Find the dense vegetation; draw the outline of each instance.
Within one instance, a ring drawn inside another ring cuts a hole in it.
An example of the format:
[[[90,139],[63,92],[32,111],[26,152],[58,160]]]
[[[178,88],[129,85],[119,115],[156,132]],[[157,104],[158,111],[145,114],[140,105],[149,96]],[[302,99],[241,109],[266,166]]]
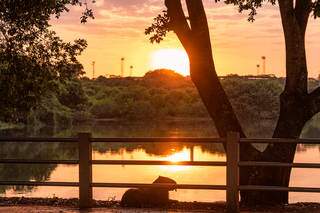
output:
[[[131,78],[123,79],[108,79],[101,77],[93,81],[84,82],[84,87],[92,105],[90,112],[96,118],[116,118],[147,119],[171,117],[207,118],[208,115],[191,80],[187,76],[186,78],[167,70],[157,70],[159,71],[150,72],[140,79]],[[223,79],[223,83],[238,113],[238,117],[243,117],[257,118],[261,116],[273,118],[277,114],[278,106],[277,95],[281,94],[282,80],[274,78],[255,80],[249,80],[246,78],[242,78],[235,76],[231,76]]]
[[[94,80],[89,79],[85,77],[78,79],[78,78],[62,83],[57,84],[57,89],[44,94],[37,108],[29,112],[27,121],[29,124],[62,125],[68,125],[74,123],[88,121],[94,119],[110,119],[143,120],[179,118],[209,118],[205,108],[202,103],[194,86],[189,77],[184,77],[170,70],[158,70],[146,73],[143,78],[106,78],[101,76]],[[272,77],[261,78],[245,77],[240,77],[236,75],[231,75],[221,80],[223,84],[239,118],[246,123],[263,119],[274,120],[277,118],[279,108],[278,97],[282,90],[284,79]],[[319,83],[315,80],[310,80],[312,87]]]
[[[78,39],[73,42],[64,42],[50,27],[49,21],[54,17],[59,18],[61,13],[69,11],[69,6],[80,6],[85,4],[81,18],[81,22],[86,22],[88,17],[93,17],[92,11],[88,7],[89,1],[74,0],[58,1],[54,0],[44,1],[40,0],[30,1],[14,0],[2,0],[0,7],[0,99],[1,107],[0,120],[9,123],[26,123],[30,112],[36,110],[41,102],[46,99],[51,99],[51,93],[56,93],[59,86],[70,80],[75,79],[83,72],[83,68],[77,58],[87,46],[87,42],[82,39]]]

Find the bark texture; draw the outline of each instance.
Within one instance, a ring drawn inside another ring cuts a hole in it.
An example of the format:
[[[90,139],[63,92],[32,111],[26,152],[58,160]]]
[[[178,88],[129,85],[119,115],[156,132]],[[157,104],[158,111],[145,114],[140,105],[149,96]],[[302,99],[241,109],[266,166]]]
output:
[[[170,28],[174,30],[189,56],[190,64],[190,74],[199,94],[215,124],[220,137],[225,137],[228,131],[235,131],[240,133],[241,137],[245,137],[245,135],[226,94],[218,78],[215,67],[213,58],[209,32],[205,11],[201,0],[186,0],[189,17],[186,18],[181,4],[181,0],[165,0],[170,20]],[[305,48],[305,33],[311,9],[311,0],[296,0],[294,5],[294,0],[279,0],[279,4],[286,45],[286,85],[284,90],[280,97],[280,112],[273,138],[298,138],[306,122],[312,118],[320,109],[320,90],[319,88],[308,95],[308,75]],[[288,186],[290,177],[291,169],[285,168],[278,168],[244,167],[240,169],[240,185],[255,185]],[[240,148],[240,158],[243,162],[252,160],[257,161],[282,162],[293,163],[296,145],[288,145],[270,144],[265,151],[261,153],[249,144],[242,144]],[[288,192],[267,192],[241,191],[241,203],[248,205],[277,203],[276,204],[288,203]]]

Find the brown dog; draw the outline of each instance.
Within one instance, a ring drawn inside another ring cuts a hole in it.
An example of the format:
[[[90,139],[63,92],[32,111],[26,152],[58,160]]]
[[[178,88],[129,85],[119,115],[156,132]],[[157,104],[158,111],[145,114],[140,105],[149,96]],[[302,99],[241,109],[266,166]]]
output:
[[[174,190],[176,189],[175,185],[177,185],[175,181],[167,177],[160,176],[152,183],[155,184],[159,183],[168,184],[172,184],[172,186],[164,187],[144,188],[130,189],[126,191],[122,197],[121,202],[121,206],[126,207],[160,207],[167,206],[169,203],[169,191]]]

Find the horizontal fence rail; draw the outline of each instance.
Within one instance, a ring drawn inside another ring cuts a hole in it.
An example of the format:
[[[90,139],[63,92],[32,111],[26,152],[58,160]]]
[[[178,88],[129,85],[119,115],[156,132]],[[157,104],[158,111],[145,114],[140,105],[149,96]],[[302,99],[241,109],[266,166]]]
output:
[[[0,142],[39,142],[48,143],[52,142],[55,143],[59,142],[63,143],[72,142],[78,142],[78,138],[48,138],[30,137],[25,137],[27,138],[20,137],[14,138],[16,137],[0,137]]]
[[[177,189],[193,189],[212,190],[226,190],[226,186],[224,185],[208,185],[188,184],[151,184],[133,183],[92,183],[92,186],[95,187],[107,187],[126,188],[169,188],[173,187]]]
[[[241,190],[252,191],[281,191],[298,192],[309,192],[320,193],[320,188],[308,187],[287,187],[273,186],[269,186],[251,185],[246,185],[244,186],[239,186],[240,191]]]
[[[0,137],[0,143],[12,142],[53,143],[77,143],[79,151],[79,159],[71,160],[56,160],[22,159],[0,159],[0,164],[62,164],[79,165],[79,182],[55,182],[25,181],[0,181],[0,185],[33,186],[44,186],[79,187],[79,204],[80,208],[88,208],[92,207],[92,187],[138,188],[168,188],[185,189],[218,190],[226,190],[227,212],[239,212],[239,191],[277,191],[300,192],[307,192],[320,193],[320,188],[308,187],[294,187],[272,186],[248,185],[239,185],[239,168],[244,167],[278,167],[301,168],[311,168],[316,169],[320,168],[320,164],[316,163],[294,163],[272,162],[240,161],[240,155],[239,146],[243,143],[283,144],[293,143],[296,144],[320,144],[320,139],[267,139],[262,138],[256,139],[252,139],[240,138],[238,133],[228,133],[227,138],[191,138],[187,137],[181,138],[172,137],[144,138],[92,138],[90,133],[79,133],[78,137],[70,138],[38,138],[40,137],[26,138]],[[92,165],[166,165],[171,166],[175,165],[182,166],[199,166],[226,167],[226,185],[176,184],[165,184],[127,183],[101,183],[92,181]],[[190,161],[174,161],[152,160],[92,160],[92,143],[182,143],[205,144],[224,144],[227,149],[226,155],[227,161],[194,161],[192,157]]]
[[[238,141],[241,143],[256,143],[267,144],[278,143],[287,144],[285,143],[294,144],[320,144],[320,139],[294,139],[276,138],[256,138],[258,139],[252,138],[242,138]]]
[[[238,166],[249,166],[249,167],[253,166],[270,167],[283,167],[300,168],[320,168],[320,164],[316,163],[290,163],[272,162],[261,162],[247,161],[246,161],[239,162]]]
[[[0,159],[0,164],[68,164],[75,165],[79,164],[79,160],[42,160],[22,159]]]
[[[175,162],[171,161],[160,161],[144,160],[146,161],[140,160],[91,160],[92,164],[103,165],[169,165],[188,166],[226,166],[226,162],[215,161],[179,161]]]
[[[21,186],[25,185],[23,186],[61,186],[78,187],[79,185],[79,183],[77,182],[48,182],[30,181],[0,181],[0,185],[8,185]]]
[[[171,142],[188,143],[197,143],[201,144],[206,143],[206,144],[211,143],[221,144],[226,142],[226,139],[222,138],[202,138],[182,137],[156,137],[148,138],[144,137],[140,138],[123,138],[119,137],[121,138],[91,138],[91,142],[114,143],[167,143]]]

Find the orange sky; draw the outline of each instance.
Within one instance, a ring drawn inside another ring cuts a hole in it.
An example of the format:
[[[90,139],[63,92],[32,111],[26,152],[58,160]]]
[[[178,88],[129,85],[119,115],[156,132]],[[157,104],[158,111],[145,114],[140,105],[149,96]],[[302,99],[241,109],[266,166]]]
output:
[[[65,14],[58,20],[52,20],[53,27],[61,37],[68,41],[78,38],[83,38],[87,40],[89,46],[79,59],[83,64],[88,76],[92,76],[92,69],[91,62],[96,60],[96,76],[108,74],[120,74],[120,58],[125,56],[125,74],[129,76],[129,69],[130,65],[134,66],[133,75],[140,76],[152,68],[152,56],[156,50],[167,48],[182,48],[176,36],[172,33],[160,44],[150,44],[144,33],[144,29],[151,24],[153,18],[164,9],[163,0],[98,0],[93,6],[96,18],[85,24],[80,24],[81,8],[72,8],[71,12]],[[277,6],[267,5],[260,9],[254,23],[248,23],[246,14],[239,14],[234,6],[216,3],[212,0],[204,0],[209,24],[216,67],[219,75],[224,75],[232,73],[241,74],[256,74],[256,64],[261,63],[261,56],[265,55],[267,59],[267,73],[272,73],[278,76],[284,76],[285,70],[284,40],[279,13]],[[309,74],[314,77],[320,73],[320,62],[318,53],[320,48],[320,20],[310,19],[306,37]]]

